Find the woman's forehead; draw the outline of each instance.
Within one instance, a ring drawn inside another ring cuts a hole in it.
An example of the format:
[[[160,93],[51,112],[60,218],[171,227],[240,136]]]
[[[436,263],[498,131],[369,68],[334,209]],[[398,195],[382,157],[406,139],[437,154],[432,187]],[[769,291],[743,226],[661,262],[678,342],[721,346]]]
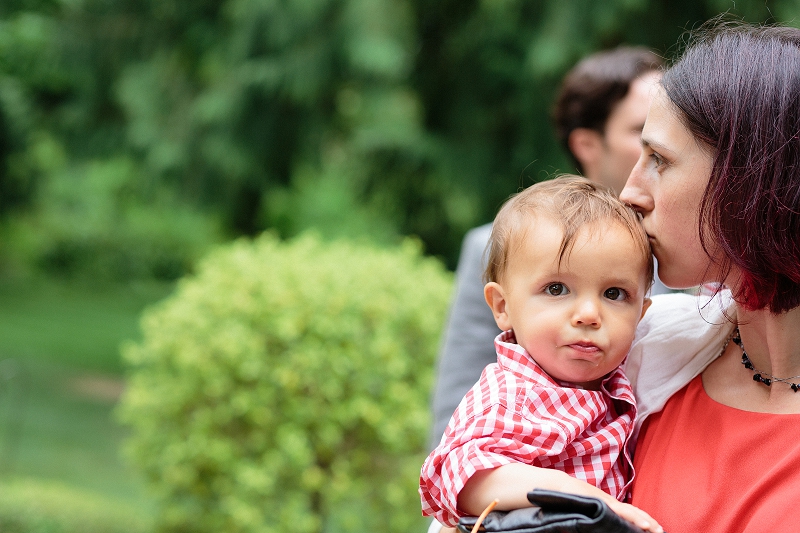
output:
[[[688,146],[697,144],[693,135],[680,119],[679,112],[670,100],[663,88],[659,87],[654,95],[642,134],[642,145],[648,147],[665,155],[677,155],[685,150]]]

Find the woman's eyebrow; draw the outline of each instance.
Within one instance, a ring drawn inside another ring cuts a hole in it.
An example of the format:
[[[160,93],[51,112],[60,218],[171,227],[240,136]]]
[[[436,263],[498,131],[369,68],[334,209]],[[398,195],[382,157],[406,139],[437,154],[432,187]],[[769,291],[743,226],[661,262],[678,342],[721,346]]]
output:
[[[660,151],[673,152],[663,144],[653,140],[644,137],[641,137],[641,142],[642,146],[648,148],[652,149],[656,151]]]

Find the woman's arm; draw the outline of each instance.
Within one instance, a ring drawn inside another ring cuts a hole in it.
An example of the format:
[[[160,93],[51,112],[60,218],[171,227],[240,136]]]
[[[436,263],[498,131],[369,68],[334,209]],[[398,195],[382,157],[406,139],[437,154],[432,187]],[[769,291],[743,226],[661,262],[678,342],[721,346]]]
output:
[[[474,516],[478,515],[495,499],[499,500],[496,510],[509,510],[533,506],[527,499],[527,492],[536,488],[564,492],[597,498],[604,502],[618,515],[641,528],[656,533],[663,533],[662,527],[645,512],[628,504],[620,502],[596,487],[558,470],[536,467],[521,463],[512,463],[500,467],[478,472],[470,478],[458,496],[458,506],[462,511]]]

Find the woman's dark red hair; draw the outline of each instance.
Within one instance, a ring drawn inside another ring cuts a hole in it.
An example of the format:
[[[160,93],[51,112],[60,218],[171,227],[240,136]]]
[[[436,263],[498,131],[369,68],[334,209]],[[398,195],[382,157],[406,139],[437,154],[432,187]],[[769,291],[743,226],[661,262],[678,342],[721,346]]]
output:
[[[735,266],[742,275],[733,285],[735,299],[749,309],[767,309],[774,313],[780,313],[800,306],[800,30],[783,27],[756,27],[745,25],[716,24],[713,28],[703,30],[679,61],[666,72],[662,82],[668,96],[677,109],[684,123],[697,139],[712,149],[714,160],[711,176],[701,204],[700,235],[705,251],[720,249],[723,256],[721,268],[728,272]]]

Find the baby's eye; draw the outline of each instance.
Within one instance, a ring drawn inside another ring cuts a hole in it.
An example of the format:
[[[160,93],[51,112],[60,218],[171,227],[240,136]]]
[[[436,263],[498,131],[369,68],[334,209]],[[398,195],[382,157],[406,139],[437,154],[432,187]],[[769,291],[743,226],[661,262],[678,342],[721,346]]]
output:
[[[564,295],[569,293],[569,291],[565,285],[561,283],[552,283],[547,286],[545,290],[546,293],[552,296],[559,296]]]
[[[614,287],[607,289],[604,293],[604,297],[611,300],[624,300],[627,296],[626,291],[620,288]]]

